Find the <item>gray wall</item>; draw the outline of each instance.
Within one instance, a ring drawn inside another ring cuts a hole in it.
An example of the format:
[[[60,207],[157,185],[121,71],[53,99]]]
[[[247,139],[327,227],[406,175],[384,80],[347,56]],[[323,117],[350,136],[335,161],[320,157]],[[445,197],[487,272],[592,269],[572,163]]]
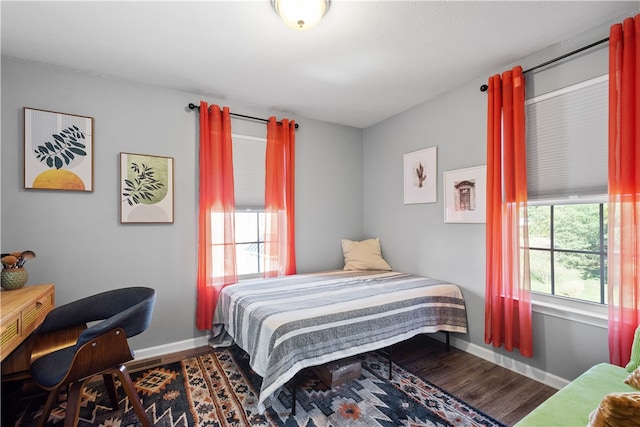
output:
[[[1,228],[1,250],[33,249],[39,256],[27,264],[31,283],[55,282],[58,305],[103,290],[131,284],[147,284],[160,291],[152,327],[134,341],[134,348],[147,348],[206,335],[194,327],[197,212],[197,115],[186,110],[187,103],[200,101],[200,96],[2,57]],[[442,172],[486,164],[486,95],[478,90],[489,75],[516,65],[508,64],[458,88],[363,131],[301,117],[205,98],[208,102],[229,105],[234,112],[265,117],[275,114],[296,119],[302,125],[296,136],[296,220],[298,271],[305,272],[342,267],[340,238],[381,237],[383,254],[394,269],[448,280],[462,286],[467,303],[470,332],[458,338],[458,345],[486,352],[496,361],[519,370],[523,366],[571,379],[594,363],[608,360],[606,329],[534,312],[534,357],[529,359],[484,345],[485,224],[444,224],[443,217]],[[23,106],[91,116],[95,118],[95,190],[92,194],[26,190],[22,189]],[[120,225],[118,219],[118,153],[122,151],[175,157],[175,223],[171,225]],[[433,146],[438,146],[438,203],[403,205],[402,154]],[[581,73],[601,66],[602,50],[573,59],[573,70],[555,67],[537,74],[536,87],[526,87],[531,94],[584,77]],[[608,23],[560,45],[553,46],[518,62],[526,69],[608,35]],[[254,123],[233,119],[234,133],[264,136],[264,130]]]
[[[32,249],[38,256],[26,264],[30,284],[56,283],[56,305],[109,289],[131,285],[148,285],[157,289],[158,297],[152,325],[148,331],[134,339],[132,347],[141,349],[202,337],[205,333],[197,330],[194,325],[198,190],[198,115],[185,107],[191,102],[198,103],[202,96],[108,78],[2,56],[1,226],[1,251]],[[206,102],[230,106],[232,112],[262,117],[274,115],[296,119],[301,125],[296,137],[296,223],[298,272],[342,268],[341,237],[357,238],[362,235],[362,130],[272,111],[267,111],[205,97]],[[94,117],[94,189],[93,193],[32,190],[23,189],[23,106]],[[139,153],[174,157],[175,170],[175,224],[119,224],[119,152]],[[266,125],[232,119],[233,133],[257,136],[266,136]]]
[[[486,164],[486,139],[487,95],[479,90],[490,75],[501,72],[518,64],[527,69],[553,58],[608,36],[609,22],[565,43],[547,48],[514,64],[508,64],[443,95],[366,129],[364,135],[364,234],[380,237],[384,256],[394,269],[447,280],[462,286],[468,309],[469,333],[458,337],[460,346],[478,353],[491,354],[490,359],[518,370],[544,371],[561,378],[572,379],[596,362],[608,361],[607,331],[603,328],[534,312],[534,358],[523,358],[517,350],[511,353],[484,344],[485,242],[485,224],[460,224],[444,223],[444,206],[442,190],[443,172]],[[538,72],[529,74],[525,77],[536,84],[527,84],[527,97],[607,73],[608,45],[600,47]],[[403,154],[432,146],[438,146],[438,203],[403,205]]]

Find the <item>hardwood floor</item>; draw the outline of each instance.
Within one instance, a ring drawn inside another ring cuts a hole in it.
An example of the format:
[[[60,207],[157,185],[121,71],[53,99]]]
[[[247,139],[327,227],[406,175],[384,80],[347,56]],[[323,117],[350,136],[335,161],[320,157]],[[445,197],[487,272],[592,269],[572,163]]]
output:
[[[411,372],[441,388],[501,422],[510,426],[521,419],[537,406],[558,390],[453,347],[448,352],[445,343],[423,334],[393,347],[393,361]],[[211,348],[205,346],[161,357],[163,363],[169,363],[212,351]],[[134,371],[140,362],[134,360],[132,367]]]
[[[452,347],[448,352],[444,343],[428,336],[419,336],[393,347],[393,361],[407,370],[432,383],[505,424],[510,426],[520,420],[537,406],[558,390],[473,355]]]

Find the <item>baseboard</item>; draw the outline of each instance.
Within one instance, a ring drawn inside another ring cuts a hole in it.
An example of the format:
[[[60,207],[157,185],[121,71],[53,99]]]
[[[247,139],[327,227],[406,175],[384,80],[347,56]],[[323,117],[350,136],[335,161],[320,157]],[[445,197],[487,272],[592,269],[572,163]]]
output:
[[[454,347],[478,357],[537,381],[554,388],[559,389],[568,384],[569,380],[563,378],[515,360],[503,355],[498,354],[485,347],[480,346],[458,338],[452,335],[450,339],[450,344]],[[208,336],[203,336],[197,338],[174,342],[154,347],[135,350],[135,355],[137,360],[141,360],[155,358],[173,353],[192,349],[208,345]],[[444,342],[444,334],[441,338],[439,334],[429,335]]]
[[[495,353],[491,349],[474,344],[456,337],[452,335],[450,341],[451,345],[461,350],[505,368],[554,388],[559,389],[567,385],[570,381],[566,379],[547,372],[510,358],[506,356]]]
[[[196,338],[175,342],[153,347],[140,349],[134,351],[136,360],[155,358],[169,354],[192,349],[208,345],[208,335]]]

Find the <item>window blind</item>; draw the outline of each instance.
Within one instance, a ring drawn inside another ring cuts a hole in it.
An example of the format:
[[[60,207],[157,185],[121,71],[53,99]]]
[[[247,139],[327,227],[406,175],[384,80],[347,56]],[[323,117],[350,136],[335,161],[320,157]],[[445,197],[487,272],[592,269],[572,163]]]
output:
[[[233,134],[232,136],[233,144],[234,190],[236,208],[247,209],[264,208],[265,178],[266,139],[257,137]]]
[[[525,104],[526,113],[527,163],[528,196],[530,200],[551,199],[607,194],[608,148],[608,76],[604,75],[527,100]]]

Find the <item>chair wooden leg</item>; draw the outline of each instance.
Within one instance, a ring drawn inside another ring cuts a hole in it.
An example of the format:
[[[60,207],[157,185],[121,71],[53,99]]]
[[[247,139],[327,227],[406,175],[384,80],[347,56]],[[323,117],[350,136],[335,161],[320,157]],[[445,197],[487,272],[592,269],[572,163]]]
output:
[[[116,372],[128,397],[130,402],[133,406],[141,424],[144,427],[152,427],[147,417],[143,406],[139,396],[134,386],[127,370],[125,366],[121,365]]]
[[[111,402],[112,408],[114,411],[119,409],[119,402],[114,379],[113,374],[109,373],[105,373],[103,376],[105,387],[109,396]]]
[[[65,415],[64,427],[76,427],[78,424],[79,415],[81,404],[82,394],[85,384],[89,379],[82,381],[77,381],[73,382],[69,388],[69,391],[67,399],[67,405]]]
[[[49,392],[47,399],[43,408],[43,411],[38,422],[37,427],[44,427],[48,420],[49,416],[54,404],[57,400],[61,387],[57,387]]]

